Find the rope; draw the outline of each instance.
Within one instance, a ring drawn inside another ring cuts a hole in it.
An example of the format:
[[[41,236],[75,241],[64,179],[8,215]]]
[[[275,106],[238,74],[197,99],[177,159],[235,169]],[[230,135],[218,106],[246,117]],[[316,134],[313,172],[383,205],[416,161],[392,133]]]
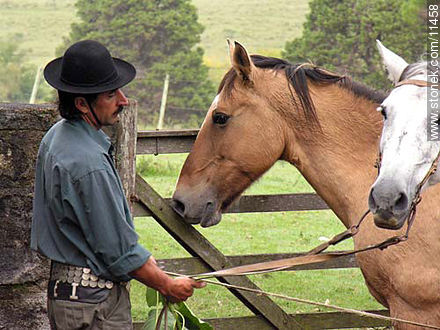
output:
[[[282,299],[290,301],[323,307],[358,315],[365,317],[380,319],[390,321],[394,321],[427,328],[434,329],[440,329],[440,327],[416,322],[398,318],[390,317],[385,316],[367,312],[342,307],[334,305],[317,302],[299,298],[289,296],[265,291],[261,290],[243,287],[204,279],[201,281],[211,284],[225,287],[239,290],[251,292],[262,295],[271,296]],[[183,277],[187,277],[186,275],[165,271],[165,273],[169,275]]]

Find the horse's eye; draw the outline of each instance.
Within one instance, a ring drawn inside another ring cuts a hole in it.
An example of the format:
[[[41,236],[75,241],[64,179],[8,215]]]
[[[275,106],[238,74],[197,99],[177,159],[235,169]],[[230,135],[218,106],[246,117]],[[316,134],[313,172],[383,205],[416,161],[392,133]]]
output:
[[[228,120],[231,117],[228,115],[223,113],[217,112],[215,112],[212,117],[213,119],[214,124],[223,125],[225,125]]]
[[[383,106],[378,106],[376,110],[380,112],[381,112],[381,113],[384,118],[385,121],[387,119],[386,108]]]

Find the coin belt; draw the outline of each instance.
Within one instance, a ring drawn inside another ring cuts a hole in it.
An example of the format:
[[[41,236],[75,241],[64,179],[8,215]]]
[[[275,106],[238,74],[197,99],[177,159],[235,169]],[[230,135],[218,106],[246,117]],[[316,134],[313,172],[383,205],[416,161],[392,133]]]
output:
[[[96,287],[103,288],[112,289],[115,284],[114,282],[97,276],[93,274],[90,268],[68,265],[52,261],[51,280],[53,280],[61,282],[65,282],[70,284],[75,283],[84,287],[90,287],[94,288]],[[119,284],[126,284],[124,281]]]

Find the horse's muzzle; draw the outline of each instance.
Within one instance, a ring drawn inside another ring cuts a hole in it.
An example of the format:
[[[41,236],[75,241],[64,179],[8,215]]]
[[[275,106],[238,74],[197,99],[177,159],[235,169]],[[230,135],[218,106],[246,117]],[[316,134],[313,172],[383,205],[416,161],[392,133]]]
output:
[[[397,230],[401,228],[404,224],[406,219],[405,215],[401,216],[396,216],[395,214],[388,210],[378,209],[373,215],[374,221],[376,226],[384,229]]]

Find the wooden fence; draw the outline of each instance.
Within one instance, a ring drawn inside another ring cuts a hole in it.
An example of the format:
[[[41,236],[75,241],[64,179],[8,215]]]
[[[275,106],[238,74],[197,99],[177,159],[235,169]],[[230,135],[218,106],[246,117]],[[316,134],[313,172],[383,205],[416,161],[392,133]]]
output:
[[[225,256],[218,250],[192,226],[185,223],[170,207],[168,199],[164,199],[146,182],[137,175],[135,191],[136,196],[133,211],[135,217],[151,216],[194,257],[188,258],[157,260],[160,267],[169,271],[186,274],[192,274],[222,269],[241,265],[301,255],[305,253],[288,253],[229,256]],[[255,316],[207,319],[216,329],[271,329],[275,328],[284,329],[330,329],[385,326],[390,324],[385,321],[342,312],[309,313],[287,314],[280,307],[267,297],[229,289],[247,307],[253,312]],[[228,213],[267,212],[313,210],[329,209],[324,201],[315,194],[284,194],[276,195],[243,196],[231,206]],[[199,130],[182,130],[180,131],[148,131],[138,132],[136,154],[154,154],[179,153],[189,152]],[[347,256],[336,260],[314,264],[293,267],[288,270],[307,270],[358,267],[353,256]],[[226,277],[218,279],[222,282],[253,288],[258,288],[246,277]],[[382,310],[373,312],[382,315],[388,315],[388,311]],[[134,329],[140,329],[142,324],[136,323]]]

